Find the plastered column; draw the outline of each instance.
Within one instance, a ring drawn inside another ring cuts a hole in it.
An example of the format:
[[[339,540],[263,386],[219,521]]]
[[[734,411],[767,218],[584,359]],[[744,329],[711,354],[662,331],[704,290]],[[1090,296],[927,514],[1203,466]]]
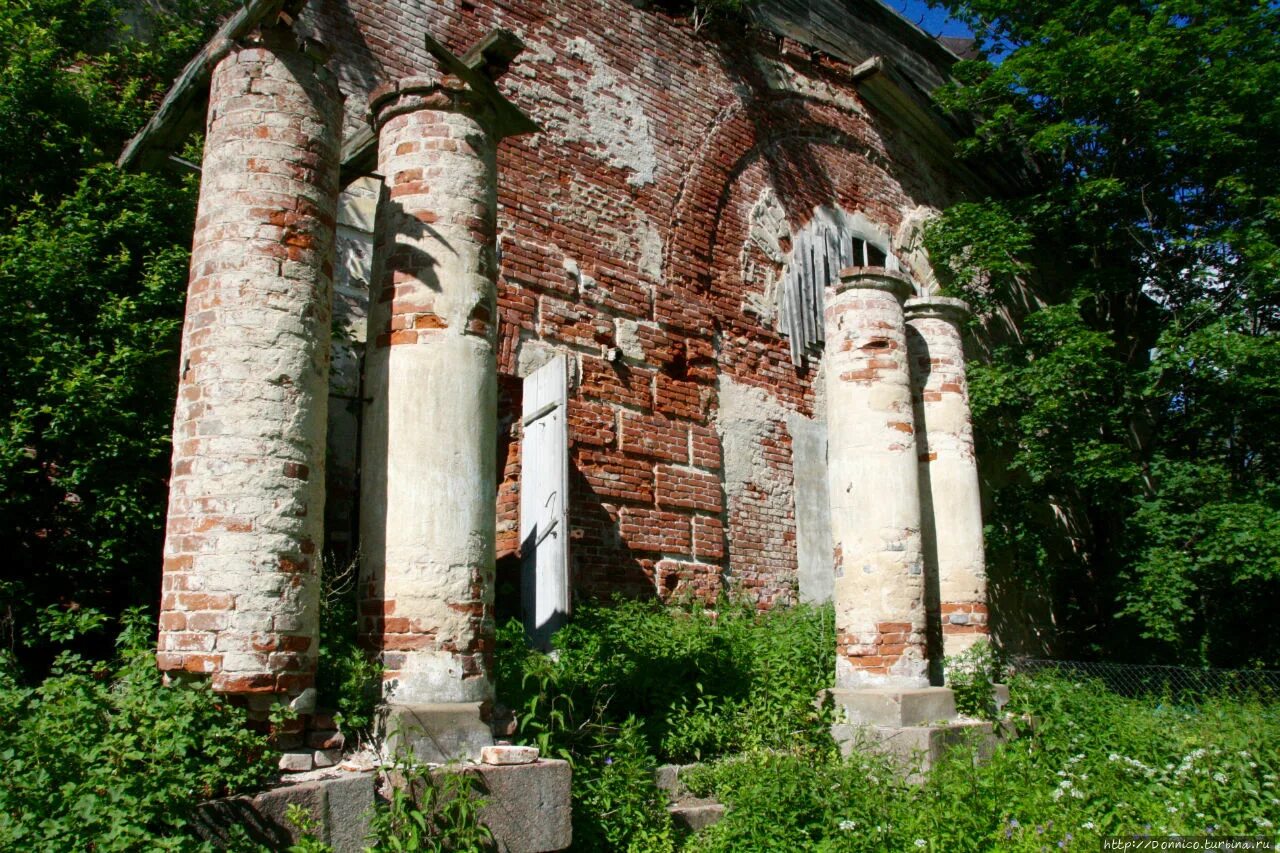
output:
[[[986,579],[979,484],[967,388],[961,326],[969,311],[962,300],[940,297],[920,297],[905,302],[917,418],[916,423],[926,564],[937,581],[942,651],[947,656],[957,655],[987,633]]]
[[[834,592],[837,640],[836,683],[838,688],[926,686],[925,616],[917,461],[903,304],[911,285],[904,275],[877,268],[854,268],[843,272],[839,283],[828,293],[825,311],[825,360],[828,428],[828,463],[835,581]]]
[[[379,137],[379,169],[386,182],[381,212],[368,350],[361,509],[363,614],[362,631],[384,661],[384,700],[398,704],[484,702],[492,699],[491,667],[496,475],[495,243],[496,185],[495,146],[485,111],[468,92],[444,87],[435,78],[411,78],[375,91],[370,108]]]
[[[234,693],[298,693],[313,681],[318,641],[318,574],[324,518],[324,466],[329,332],[341,100],[333,77],[284,30],[272,30],[232,51],[213,72],[183,339],[166,536],[158,660],[162,669],[212,674],[214,689]]]

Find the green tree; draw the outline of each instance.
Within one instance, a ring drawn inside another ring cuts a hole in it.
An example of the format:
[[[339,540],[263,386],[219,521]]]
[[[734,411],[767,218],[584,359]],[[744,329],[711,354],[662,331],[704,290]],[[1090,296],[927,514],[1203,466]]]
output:
[[[972,29],[984,58],[956,65],[957,83],[939,94],[945,106],[977,115],[975,133],[960,146],[963,156],[987,159],[1029,155],[1036,169],[1024,195],[952,207],[929,232],[929,245],[953,292],[987,308],[987,330],[999,330],[996,305],[1018,304],[1029,291],[1036,310],[1012,318],[1017,335],[995,333],[990,361],[972,368],[974,407],[982,453],[993,469],[988,551],[1016,582],[1053,588],[1065,654],[1141,655],[1215,664],[1280,663],[1280,639],[1265,629],[1280,599],[1280,304],[1280,7],[1265,0],[1080,0],[1029,4],[1000,0],[938,2]]]
[[[194,205],[194,181],[123,174],[110,163],[145,119],[181,65],[207,36],[219,10],[184,0],[159,7],[111,0],[0,0],[0,189],[0,396],[0,544],[7,566],[0,574],[0,641],[38,671],[54,651],[48,641],[65,639],[134,603],[151,603],[156,599],[179,330]]]

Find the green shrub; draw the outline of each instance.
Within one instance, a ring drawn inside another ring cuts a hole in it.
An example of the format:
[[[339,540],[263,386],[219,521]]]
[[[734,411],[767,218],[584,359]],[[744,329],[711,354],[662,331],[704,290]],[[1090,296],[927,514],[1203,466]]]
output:
[[[813,705],[816,694],[833,683],[834,641],[831,607],[796,607],[758,613],[750,604],[722,602],[716,614],[696,609],[667,608],[656,602],[616,601],[609,605],[581,606],[572,622],[554,636],[555,658],[525,649],[520,625],[510,623],[499,633],[499,694],[520,712],[522,731],[544,733],[539,745],[574,750],[574,738],[589,738],[589,723],[617,726],[632,715],[640,719],[651,752],[662,761],[696,760],[752,747],[785,746],[823,729],[824,712]],[[559,738],[545,735],[557,724],[563,733]],[[562,719],[553,725],[552,714]]]
[[[263,739],[247,730],[243,713],[212,693],[206,682],[165,686],[153,659],[154,621],[138,609],[122,618],[117,657],[108,663],[63,653],[55,663],[52,674],[36,688],[21,687],[13,677],[0,680],[0,759],[5,769],[0,788],[0,849],[33,851],[175,849],[199,849],[201,845],[185,834],[197,802],[254,788],[264,782],[272,770]]]
[[[648,750],[640,721],[630,716],[617,728],[596,727],[591,748],[574,763],[575,780],[574,837],[576,849],[592,850],[633,851],[637,853],[662,853],[676,848],[670,819],[665,810],[665,797],[655,784],[656,762]]]
[[[865,749],[843,760],[829,737],[829,713],[814,707],[813,696],[833,682],[830,608],[799,608],[762,614],[727,604],[715,615],[628,601],[610,609],[586,606],[555,639],[555,656],[526,650],[518,623],[500,632],[499,694],[516,706],[521,738],[572,761],[576,850],[686,850],[949,851],[1095,849],[1101,834],[1270,834],[1280,814],[1280,706],[1222,698],[1198,708],[1180,708],[1158,700],[1120,698],[1098,683],[1041,675],[1010,679],[1010,702],[1002,721],[1011,736],[982,763],[976,763],[976,744],[956,747],[916,784],[907,783],[901,768]],[[687,780],[694,794],[715,797],[730,807],[723,822],[684,841],[673,835],[651,775],[658,761],[713,759]],[[961,710],[974,715],[992,714],[990,684],[1002,670],[990,648],[979,647],[949,663]]]
[[[411,757],[401,757],[391,771],[398,778],[389,800],[375,802],[366,851],[384,850],[405,853],[456,851],[479,851],[492,849],[492,835],[488,828],[479,822],[479,812],[485,804],[480,777],[470,773],[446,772],[433,777],[429,769]]]
[[[979,719],[996,720],[998,716],[993,685],[1003,680],[1004,667],[991,644],[984,639],[976,642],[962,653],[946,660],[946,683],[953,691],[957,710],[962,714]]]
[[[342,567],[336,566],[332,560],[326,560],[322,567],[322,587],[320,617],[320,645],[317,672],[317,689],[319,701],[322,706],[336,710],[340,724],[346,733],[362,737],[368,737],[381,696],[382,668],[358,642],[359,621],[356,596],[358,562],[354,560]]]

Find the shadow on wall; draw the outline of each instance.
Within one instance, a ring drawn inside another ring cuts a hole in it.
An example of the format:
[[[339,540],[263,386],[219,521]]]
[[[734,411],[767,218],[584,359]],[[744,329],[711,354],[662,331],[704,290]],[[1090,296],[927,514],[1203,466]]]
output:
[[[654,560],[637,556],[623,539],[620,527],[620,507],[616,499],[600,495],[581,471],[576,447],[570,453],[570,514],[571,542],[570,549],[572,600],[577,601],[586,598],[606,598],[615,593],[634,598],[649,598],[657,595]]]

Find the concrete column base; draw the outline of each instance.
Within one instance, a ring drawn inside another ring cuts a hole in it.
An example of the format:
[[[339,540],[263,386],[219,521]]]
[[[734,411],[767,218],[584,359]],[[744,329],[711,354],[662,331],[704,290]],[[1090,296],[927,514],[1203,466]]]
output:
[[[482,703],[414,704],[388,704],[381,709],[378,720],[378,734],[385,745],[387,757],[392,758],[402,754],[412,754],[418,761],[433,764],[445,764],[451,762],[480,762],[482,748],[494,745],[491,727],[482,714]]]
[[[908,781],[921,782],[924,774],[933,768],[952,747],[969,744],[976,748],[975,759],[983,762],[991,756],[1005,732],[989,722],[972,720],[956,720],[950,722],[916,726],[885,726],[839,723],[832,726],[832,735],[846,758],[856,752],[873,751],[887,756],[906,773]]]
[[[835,688],[828,691],[836,708],[842,711],[845,719],[855,725],[906,727],[924,726],[956,719],[957,715],[953,690],[944,687],[903,688],[899,687],[878,688]]]

